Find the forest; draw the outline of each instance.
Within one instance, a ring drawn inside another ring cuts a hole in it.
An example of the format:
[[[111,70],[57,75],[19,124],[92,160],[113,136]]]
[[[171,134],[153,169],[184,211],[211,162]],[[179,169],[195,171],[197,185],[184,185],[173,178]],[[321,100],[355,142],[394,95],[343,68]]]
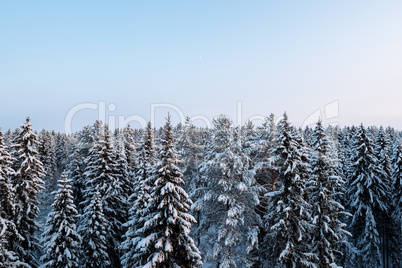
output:
[[[285,113],[277,123],[273,114],[267,116],[261,125],[255,126],[251,121],[237,128],[228,116],[222,115],[214,118],[212,128],[195,127],[189,119],[173,127],[169,115],[164,127],[156,128],[149,123],[145,129],[134,129],[129,126],[122,129],[109,129],[108,125],[98,121],[70,135],[47,130],[33,131],[29,116],[19,129],[0,132],[0,267],[139,267],[156,268],[215,267],[219,268],[242,267],[402,267],[402,132],[390,127],[358,125],[344,127],[325,125],[320,120],[313,126],[302,129],[293,126]]]

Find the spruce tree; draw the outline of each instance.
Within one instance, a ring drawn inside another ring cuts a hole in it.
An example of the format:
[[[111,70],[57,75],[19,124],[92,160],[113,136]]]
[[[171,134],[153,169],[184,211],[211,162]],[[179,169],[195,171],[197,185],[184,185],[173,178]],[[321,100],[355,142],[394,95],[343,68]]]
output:
[[[321,121],[318,121],[314,130],[311,136],[311,144],[312,148],[311,165],[312,172],[308,182],[308,186],[309,202],[312,206],[312,221],[313,227],[311,231],[311,250],[317,257],[317,267],[321,268],[330,267],[337,267],[336,260],[341,254],[341,245],[346,242],[345,238],[350,233],[345,230],[346,224],[342,222],[342,219],[350,215],[345,212],[345,208],[338,202],[341,194],[340,190],[344,187],[344,181],[339,175],[339,170],[336,163],[337,159],[333,154],[330,141],[327,136],[322,126]]]
[[[112,267],[109,255],[107,251],[106,235],[108,226],[103,212],[102,201],[99,191],[95,191],[89,205],[86,207],[82,216],[82,223],[79,228],[79,232],[82,238],[82,247],[83,263],[84,267],[93,268],[101,268]]]
[[[129,125],[123,129],[124,143],[125,154],[127,159],[128,169],[128,173],[131,175],[135,177],[137,161],[136,156],[136,144],[134,131]]]
[[[68,163],[68,157],[69,155],[67,145],[67,138],[65,134],[58,133],[56,137],[56,143],[55,147],[56,155],[56,162],[58,174],[60,174],[64,171],[66,166]]]
[[[71,268],[80,267],[79,262],[81,239],[76,229],[76,218],[78,217],[78,213],[74,204],[71,186],[71,180],[67,179],[67,173],[63,171],[61,180],[59,180],[59,188],[52,206],[52,210],[48,217],[46,224],[46,228],[43,235],[44,239],[45,255],[42,257],[43,267],[48,267]]]
[[[3,132],[0,129],[0,267],[11,267],[19,263],[17,255],[12,250],[13,243],[20,243],[23,238],[19,234],[13,221],[13,217],[15,216],[15,192],[9,180],[10,176],[13,175],[14,171],[11,167],[14,160],[7,151],[7,148],[4,144]]]
[[[15,213],[15,192],[11,184],[9,179],[15,172],[11,167],[15,159],[7,152],[7,148],[4,144],[3,134],[0,129],[0,216],[4,219],[12,219]]]
[[[116,181],[120,184],[121,192],[121,197],[124,202],[122,204],[122,210],[124,211],[125,215],[122,220],[124,224],[128,219],[127,219],[129,207],[128,200],[130,196],[133,192],[133,184],[131,180],[132,179],[129,173],[129,168],[126,153],[124,146],[125,141],[123,135],[119,133],[116,140],[115,152],[116,174]]]
[[[390,260],[392,259],[392,255],[399,255],[396,249],[397,235],[397,231],[394,227],[395,223],[392,217],[392,211],[394,210],[392,202],[392,181],[391,177],[392,175],[391,156],[390,158],[391,147],[388,135],[385,132],[382,126],[381,126],[378,131],[375,142],[375,154],[377,158],[377,166],[380,171],[379,178],[383,184],[387,187],[388,191],[386,191],[383,202],[387,204],[387,210],[382,212],[379,219],[379,231],[381,242],[381,247],[382,263],[384,268],[390,267]]]
[[[174,146],[175,140],[173,136],[173,131],[169,116],[165,129],[165,133],[162,142],[161,148],[158,153],[158,161],[155,168],[155,182],[151,190],[150,197],[150,202],[148,205],[149,213],[146,218],[147,221],[136,231],[139,238],[135,246],[140,260],[146,260],[146,263],[138,263],[134,266],[155,267],[202,267],[201,257],[198,250],[189,234],[191,228],[191,224],[197,222],[188,212],[191,202],[186,192],[181,187],[184,183],[181,172],[178,166],[180,162]]]
[[[86,206],[90,205],[90,201],[94,198],[95,191],[99,191],[101,198],[103,211],[105,218],[108,231],[106,236],[107,242],[107,252],[114,267],[119,267],[120,263],[120,258],[119,247],[121,242],[121,238],[123,234],[122,225],[125,221],[126,213],[126,200],[124,197],[123,182],[117,169],[118,165],[116,162],[116,153],[113,144],[111,134],[107,126],[103,127],[104,132],[99,134],[99,139],[91,149],[87,160],[87,164],[85,172],[87,179],[87,188],[85,191],[85,199],[84,201]]]
[[[192,123],[188,116],[183,126],[180,130],[177,136],[178,141],[176,145],[178,152],[181,156],[182,164],[181,162],[180,168],[183,172],[183,179],[185,183],[184,189],[190,193],[197,187],[196,182],[196,178],[198,175],[198,166],[202,159],[202,151],[203,147],[199,140],[199,132],[196,128]]]
[[[39,213],[37,197],[41,190],[44,189],[42,185],[44,184],[41,178],[45,175],[42,163],[38,160],[38,153],[36,148],[38,144],[37,136],[32,130],[29,116],[25,124],[21,125],[21,130],[12,142],[13,155],[16,159],[14,166],[15,173],[12,176],[12,183],[15,190],[16,204],[16,211],[14,221],[18,231],[24,240],[17,243],[13,244],[13,249],[17,254],[22,262],[34,267],[39,265],[36,254],[40,249],[36,232],[40,230],[40,226],[35,221]]]
[[[356,255],[358,267],[380,267],[382,262],[381,253],[381,244],[379,232],[381,215],[388,210],[388,204],[385,202],[386,198],[386,192],[390,190],[381,178],[384,171],[378,168],[378,161],[375,154],[372,140],[369,137],[365,128],[361,125],[357,132],[352,149],[354,153],[352,158],[347,185],[347,198],[349,201],[348,205],[352,218],[349,228],[353,236],[352,240],[356,249]]]
[[[233,129],[231,120],[225,116],[220,116],[214,120],[213,137],[208,145],[205,160],[200,167],[201,180],[203,187],[198,188],[195,193],[198,198],[192,207],[196,211],[201,213],[200,225],[198,231],[201,236],[201,241],[200,245],[206,260],[216,263],[220,267],[249,266],[254,263],[251,252],[258,246],[259,218],[254,209],[258,204],[258,191],[255,186],[254,173],[250,165],[250,159],[242,150],[240,132],[238,128]]]
[[[42,179],[45,184],[45,189],[40,193],[39,198],[42,207],[45,207],[46,209],[50,209],[53,199],[54,198],[53,193],[57,188],[57,167],[56,162],[55,143],[54,138],[50,132],[44,130],[41,131],[39,136],[38,155],[39,159],[42,163],[46,174]]]
[[[270,159],[272,167],[278,172],[278,179],[276,185],[276,190],[266,194],[268,199],[267,214],[264,218],[266,229],[265,246],[267,263],[267,267],[272,267],[276,266],[285,267],[305,267],[314,266],[316,259],[316,255],[311,253],[308,247],[309,235],[311,227],[309,223],[310,219],[309,206],[305,199],[305,188],[306,178],[304,177],[307,163],[303,162],[303,151],[298,141],[299,138],[294,136],[295,131],[293,131],[285,113],[278,125],[276,137],[274,141],[276,145],[272,150],[272,155]]]
[[[398,235],[396,242],[395,248],[397,251],[393,261],[395,266],[397,267],[402,264],[402,144],[398,143],[393,154],[392,165],[393,165],[392,182],[392,192],[393,206],[394,210],[392,213],[393,219],[396,224],[395,228]]]
[[[84,200],[84,183],[85,185],[84,176],[84,172],[82,169],[82,164],[83,160],[80,153],[80,149],[75,146],[75,143],[72,148],[72,155],[70,156],[71,160],[68,165],[67,174],[72,186],[73,192],[73,196],[74,196],[73,200],[79,214],[82,214],[83,208],[82,203]]]
[[[137,173],[135,177],[134,190],[133,194],[129,198],[128,204],[131,206],[129,210],[129,221],[124,225],[127,229],[121,248],[123,254],[121,260],[122,267],[129,267],[134,264],[138,266],[147,262],[142,254],[135,249],[141,237],[137,235],[137,230],[141,228],[146,221],[146,217],[149,213],[148,207],[148,203],[150,199],[150,193],[155,181],[154,172],[155,156],[154,131],[150,123],[148,123],[143,136],[143,140],[138,150],[138,160]]]

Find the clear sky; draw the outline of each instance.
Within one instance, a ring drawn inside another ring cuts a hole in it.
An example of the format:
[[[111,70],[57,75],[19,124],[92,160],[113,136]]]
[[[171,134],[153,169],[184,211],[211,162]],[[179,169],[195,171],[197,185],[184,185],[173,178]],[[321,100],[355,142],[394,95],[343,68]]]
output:
[[[228,114],[236,120],[238,100],[242,103],[242,120],[255,115],[281,114],[286,110],[292,123],[299,125],[312,113],[335,101],[339,102],[339,117],[331,120],[342,124],[391,125],[402,130],[402,1],[357,1],[239,1],[233,0],[219,1],[89,1],[0,1],[0,126],[4,129],[18,127],[30,115],[35,128],[64,130],[65,118],[71,108],[83,102],[98,104],[101,100],[116,107],[107,113],[113,117],[137,115],[149,120],[151,103],[169,103],[178,107],[188,116],[201,115],[210,118],[219,114]],[[97,111],[78,111],[73,118],[74,130],[97,119]],[[157,109],[155,113],[164,118],[167,109]]]

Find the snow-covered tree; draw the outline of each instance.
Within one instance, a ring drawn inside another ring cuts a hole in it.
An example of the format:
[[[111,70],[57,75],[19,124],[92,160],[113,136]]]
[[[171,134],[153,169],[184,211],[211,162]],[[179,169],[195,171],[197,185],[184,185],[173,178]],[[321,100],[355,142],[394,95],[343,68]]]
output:
[[[389,190],[392,189],[392,181],[391,176],[392,176],[391,153],[391,146],[388,135],[385,132],[382,126],[381,126],[378,131],[375,142],[375,154],[377,158],[377,163],[378,169],[382,171],[379,175],[379,179],[384,183],[389,191],[386,191],[383,202],[387,204],[387,210],[382,212],[379,219],[379,226],[378,230],[380,235],[381,243],[381,248],[382,262],[385,267],[390,267],[389,261],[390,261],[392,255],[398,255],[399,253],[395,252],[395,245],[397,238],[397,233],[394,227],[395,223],[392,217],[393,206],[392,201],[392,191]]]
[[[135,177],[136,167],[137,163],[136,154],[136,147],[135,134],[133,129],[129,125],[123,129],[124,142],[125,154],[127,159],[128,169],[129,174],[130,174]]]
[[[68,141],[67,140],[67,136],[64,134],[58,133],[56,137],[56,143],[55,147],[56,155],[56,162],[58,174],[60,174],[64,171],[66,166],[68,163],[68,158],[69,154],[67,146]]]
[[[4,144],[3,134],[0,129],[0,267],[11,267],[19,263],[17,255],[12,250],[12,245],[15,243],[19,243],[22,238],[19,234],[13,221],[12,221],[15,214],[15,192],[8,178],[15,172],[11,167],[14,160],[8,152],[6,147]]]
[[[141,237],[137,235],[136,231],[142,227],[146,220],[146,216],[149,214],[148,205],[150,198],[150,193],[155,181],[154,172],[155,157],[154,132],[150,122],[148,123],[143,136],[143,140],[138,150],[138,160],[137,173],[135,177],[134,192],[129,198],[128,202],[131,207],[129,210],[129,221],[124,225],[127,229],[126,233],[124,237],[124,241],[121,245],[122,254],[121,263],[123,267],[129,267],[133,264],[139,265],[146,262],[146,260],[136,247],[138,242]]]
[[[42,163],[46,174],[42,179],[45,184],[45,189],[40,192],[39,199],[42,207],[46,207],[46,209],[50,209],[54,197],[53,193],[57,188],[57,167],[56,163],[55,142],[53,135],[48,131],[44,130],[40,132],[38,139],[39,140],[38,149],[38,155],[39,159]]]
[[[188,192],[192,192],[196,187],[196,178],[198,175],[198,166],[202,159],[202,153],[203,145],[200,141],[199,136],[199,132],[188,117],[187,117],[185,122],[178,135],[176,147],[181,157],[182,162],[180,166],[181,170],[183,170],[183,179],[185,183],[184,189]]]
[[[114,267],[120,266],[120,258],[119,247],[123,233],[122,226],[125,220],[126,214],[126,200],[124,197],[123,183],[117,169],[116,154],[110,132],[106,124],[103,128],[104,132],[99,134],[99,139],[91,149],[88,157],[86,161],[86,166],[85,175],[87,179],[87,188],[85,191],[85,201],[86,206],[90,206],[90,201],[94,199],[94,194],[98,191],[101,197],[103,211],[105,218],[108,231],[106,236],[107,242],[107,252]]]
[[[25,239],[13,245],[13,249],[17,254],[22,262],[29,264],[32,267],[37,267],[39,263],[35,254],[40,248],[36,234],[40,227],[35,221],[39,212],[37,197],[40,192],[43,188],[43,182],[41,178],[45,175],[42,163],[38,160],[38,153],[36,148],[38,144],[37,137],[31,127],[30,118],[28,117],[25,124],[21,125],[21,130],[17,136],[13,139],[12,145],[13,155],[16,159],[14,163],[14,168],[15,172],[12,176],[12,183],[15,190],[16,206],[16,210],[14,222],[20,235]]]
[[[392,165],[393,165],[392,182],[392,186],[393,206],[394,210],[392,214],[395,225],[396,233],[400,235],[397,238],[395,247],[396,251],[396,255],[394,258],[394,262],[395,266],[402,265],[402,144],[398,143],[393,154]]]
[[[42,257],[43,267],[62,267],[69,268],[80,267],[79,262],[81,239],[76,229],[76,218],[78,217],[78,213],[74,204],[71,186],[71,180],[67,179],[67,173],[63,171],[61,180],[59,180],[59,188],[52,206],[52,210],[48,217],[46,224],[46,228],[43,235],[43,239],[45,251],[45,255]]]
[[[125,140],[124,142],[124,137],[120,132],[117,136],[115,150],[116,175],[116,179],[120,184],[121,190],[121,196],[124,201],[122,205],[123,205],[123,209],[126,214],[123,222],[127,222],[128,208],[129,210],[128,200],[130,196],[133,192],[133,184],[131,180],[132,178],[129,173],[130,171],[128,164],[125,147],[124,146]]]
[[[0,216],[0,267],[19,267],[17,266],[26,267],[31,267],[24,263],[19,261],[19,257],[14,251],[10,250],[10,248],[16,240],[19,241],[23,239],[18,233],[16,229],[15,224],[11,221],[4,218]]]
[[[80,149],[74,144],[72,148],[72,154],[70,157],[71,159],[68,166],[67,174],[72,186],[74,199],[73,199],[79,215],[83,210],[82,202],[83,202],[84,193],[83,193],[85,181],[84,171],[82,169],[83,160],[80,153]]]
[[[250,166],[250,159],[242,150],[239,128],[234,131],[230,117],[220,116],[214,120],[213,137],[207,147],[205,160],[200,167],[201,181],[202,185],[195,192],[197,200],[191,208],[201,213],[200,225],[198,231],[201,236],[200,246],[206,261],[214,262],[220,267],[233,267],[237,265],[248,267],[254,263],[251,252],[257,247],[260,218],[254,210],[258,203],[258,189],[255,185],[254,172]]]
[[[285,114],[279,123],[277,129],[277,134],[275,140],[275,146],[272,150],[272,155],[270,159],[272,166],[278,173],[278,177],[276,185],[276,190],[265,194],[268,199],[267,214],[264,218],[267,232],[264,243],[264,248],[267,261],[265,264],[268,267],[280,266],[281,267],[313,267],[316,260],[316,255],[310,252],[312,250],[308,247],[309,235],[311,228],[310,222],[309,206],[305,199],[305,186],[306,180],[304,172],[307,168],[308,163],[303,161],[305,151],[298,142],[299,137],[295,137],[291,126],[288,121],[287,115]]]
[[[259,153],[258,143],[258,139],[257,134],[254,129],[254,124],[249,120],[247,121],[246,121],[245,125],[241,127],[242,144],[242,148],[245,153],[249,156],[251,161],[249,165],[254,166],[255,163],[252,161],[256,158],[258,151]]]
[[[337,256],[341,255],[340,249],[343,243],[346,243],[345,237],[350,234],[345,230],[346,224],[342,222],[342,219],[350,215],[345,212],[345,208],[339,203],[339,195],[343,194],[338,190],[344,187],[344,181],[339,175],[339,171],[337,161],[332,152],[334,150],[322,126],[321,121],[318,121],[314,130],[311,136],[312,153],[311,158],[311,175],[308,182],[307,191],[309,195],[309,202],[312,206],[312,221],[313,227],[311,231],[311,250],[317,257],[317,267],[323,268],[328,267],[337,267],[336,260]]]
[[[382,179],[384,171],[378,168],[378,161],[375,154],[372,140],[369,137],[365,128],[361,125],[354,140],[352,150],[354,154],[352,158],[347,184],[347,200],[349,200],[348,206],[352,215],[352,219],[350,225],[350,230],[353,236],[353,243],[357,250],[356,256],[359,267],[380,267],[382,262],[381,253],[381,243],[379,231],[379,223],[382,213],[388,211],[388,205],[386,202],[386,192],[390,190]]]
[[[109,255],[107,249],[106,235],[108,226],[103,211],[102,204],[102,200],[99,192],[97,190],[94,194],[90,204],[86,207],[82,216],[82,223],[79,228],[79,234],[81,235],[83,243],[82,244],[83,266],[90,268],[101,268],[112,267]]]
[[[151,190],[150,197],[150,202],[147,207],[149,211],[143,226],[137,230],[138,241],[134,246],[137,252],[139,262],[134,263],[134,266],[153,267],[202,267],[201,257],[198,250],[189,234],[191,228],[191,224],[196,222],[194,218],[188,212],[192,202],[181,186],[184,185],[181,172],[178,166],[180,162],[174,146],[175,140],[173,136],[173,131],[169,117],[165,128],[165,132],[160,149],[158,153],[158,162],[155,167],[154,180],[155,182]]]
[[[0,217],[10,219],[14,216],[15,210],[15,204],[14,206],[15,198],[15,192],[10,182],[9,178],[14,174],[14,170],[11,167],[15,159],[8,153],[7,148],[4,144],[3,135],[2,131],[0,129]]]

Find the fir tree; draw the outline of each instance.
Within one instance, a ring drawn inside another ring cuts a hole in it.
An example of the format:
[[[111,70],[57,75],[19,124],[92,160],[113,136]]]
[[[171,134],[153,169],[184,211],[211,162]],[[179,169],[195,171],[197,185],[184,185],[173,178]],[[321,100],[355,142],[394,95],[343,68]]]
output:
[[[13,249],[17,254],[22,262],[28,264],[32,267],[38,267],[38,261],[35,254],[41,249],[35,233],[41,228],[35,221],[39,213],[37,197],[42,189],[43,182],[41,179],[45,174],[42,163],[38,159],[38,153],[36,149],[38,143],[36,134],[32,130],[29,116],[25,124],[21,125],[21,130],[18,135],[14,138],[12,147],[14,156],[16,160],[14,164],[14,168],[15,172],[12,177],[12,183],[15,190],[16,202],[16,211],[14,221],[18,231],[24,240],[18,243],[13,244]]]
[[[74,204],[70,182],[72,181],[67,179],[67,173],[63,172],[61,181],[59,179],[59,189],[52,205],[52,212],[48,215],[48,219],[46,223],[46,228],[43,235],[44,239],[45,254],[42,259],[44,263],[42,267],[52,267],[69,268],[80,267],[79,261],[81,238],[77,232],[75,223],[78,216],[78,213]]]

